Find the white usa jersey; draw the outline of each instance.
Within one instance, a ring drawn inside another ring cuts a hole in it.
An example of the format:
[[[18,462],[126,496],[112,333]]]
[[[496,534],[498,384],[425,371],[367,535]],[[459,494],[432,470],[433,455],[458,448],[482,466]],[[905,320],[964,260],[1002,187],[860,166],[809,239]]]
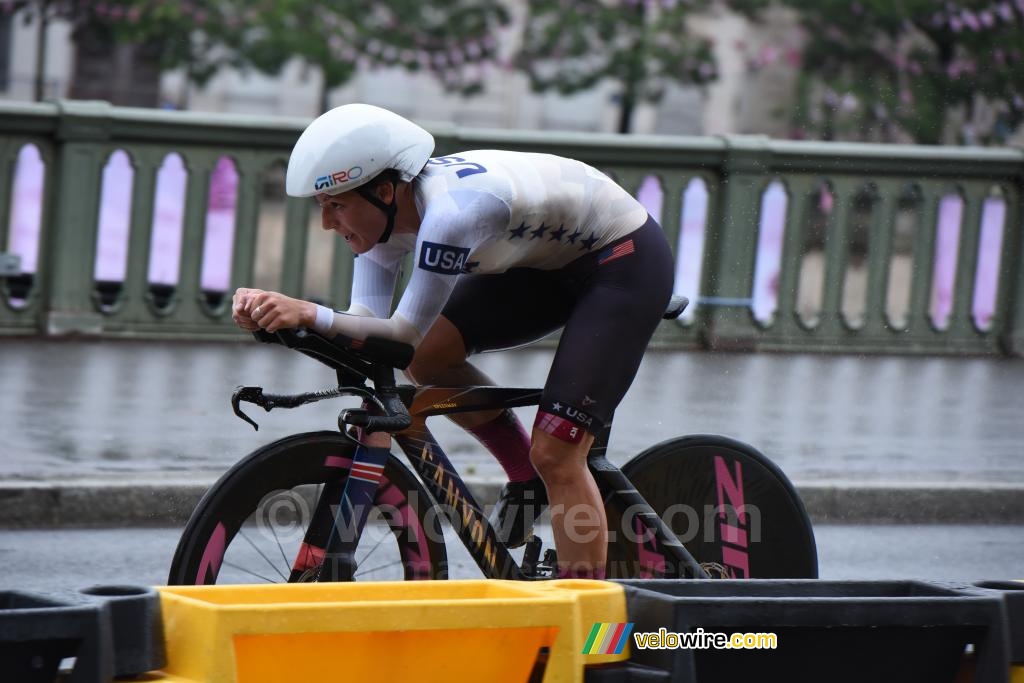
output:
[[[396,235],[355,259],[351,311],[368,312],[378,319],[388,318],[399,264],[404,255],[415,250],[415,268],[391,322],[397,323],[394,330],[372,329],[373,334],[417,343],[441,313],[458,278],[464,274],[496,274],[511,268],[557,269],[638,229],[647,219],[647,211],[636,199],[601,172],[581,162],[552,155],[492,150],[478,150],[433,158],[413,182],[414,197],[422,221],[418,233]],[[339,318],[331,328],[336,332],[355,332]],[[401,333],[411,324],[417,334]]]

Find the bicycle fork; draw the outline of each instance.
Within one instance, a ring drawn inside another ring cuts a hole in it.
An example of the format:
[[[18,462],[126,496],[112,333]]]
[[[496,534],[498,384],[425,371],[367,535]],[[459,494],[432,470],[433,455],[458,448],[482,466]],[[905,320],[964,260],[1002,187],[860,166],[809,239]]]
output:
[[[293,566],[289,581],[293,582],[313,579],[319,581],[352,581],[357,569],[355,553],[379,486],[390,451],[386,448],[358,445],[348,473],[343,483],[339,480],[326,485],[319,499],[303,544]]]

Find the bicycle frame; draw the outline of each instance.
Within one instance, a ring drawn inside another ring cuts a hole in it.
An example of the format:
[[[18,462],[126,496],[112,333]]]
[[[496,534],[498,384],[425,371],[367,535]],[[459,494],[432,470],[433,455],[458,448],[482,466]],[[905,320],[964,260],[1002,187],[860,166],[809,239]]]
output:
[[[439,415],[538,405],[541,389],[505,388],[488,386],[466,387],[399,387],[413,419],[411,427],[392,436],[436,502],[448,508],[453,527],[486,578],[526,580],[537,578],[524,572],[484,515],[482,509],[425,423],[426,418]],[[610,428],[609,424],[602,434],[595,438],[588,457],[588,464],[606,502],[614,497],[637,512],[635,519],[643,529],[634,529],[644,547],[644,558],[651,568],[669,577],[688,575],[697,578],[708,578],[700,566],[621,471],[605,458]],[[329,574],[320,578],[328,580],[351,580],[355,571],[354,556],[389,450],[359,445],[356,451],[325,550],[323,566],[327,567]],[[313,541],[311,534],[320,535],[311,524],[306,541]],[[343,538],[337,529],[347,529],[353,532]],[[317,514],[330,507],[317,504]]]

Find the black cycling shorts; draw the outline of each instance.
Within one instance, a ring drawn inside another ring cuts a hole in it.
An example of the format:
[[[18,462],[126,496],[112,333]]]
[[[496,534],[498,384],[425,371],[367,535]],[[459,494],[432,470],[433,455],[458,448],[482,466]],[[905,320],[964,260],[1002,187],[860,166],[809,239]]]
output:
[[[498,275],[461,275],[442,313],[460,332],[468,354],[516,347],[534,341],[564,327],[542,396],[540,409],[574,422],[596,436],[610,420],[616,408],[633,381],[649,341],[663,315],[673,290],[674,258],[660,225],[651,217],[642,227],[597,251],[585,254],[558,271],[516,267]]]

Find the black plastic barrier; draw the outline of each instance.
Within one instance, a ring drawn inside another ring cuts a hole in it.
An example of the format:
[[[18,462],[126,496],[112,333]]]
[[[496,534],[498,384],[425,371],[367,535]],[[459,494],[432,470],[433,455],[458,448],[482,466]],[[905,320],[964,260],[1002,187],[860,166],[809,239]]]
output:
[[[1016,665],[1024,665],[1024,581],[982,581],[973,585],[998,592],[1004,600],[1010,644],[1010,660]]]
[[[54,683],[62,660],[73,658],[75,663],[66,679],[70,683],[107,683],[117,677],[128,677],[163,667],[164,659],[159,596],[151,587],[99,586],[79,592],[0,591],[0,680],[22,683]]]
[[[119,678],[131,678],[143,673],[163,668],[165,661],[164,644],[159,594],[152,588],[133,586],[96,586],[83,590],[82,594],[106,605],[110,609],[112,625],[112,641],[114,653],[114,675]]]
[[[717,683],[723,681],[851,682],[953,683],[969,644],[975,651],[975,681],[982,683],[1006,683],[1009,672],[1009,641],[1003,597],[995,591],[960,583],[901,581],[739,580],[616,580],[626,589],[628,618],[634,623],[630,662],[617,668],[588,674],[588,681],[623,681],[660,680],[681,683]],[[667,647],[660,649],[638,649],[635,638],[638,633],[698,633],[701,629],[706,633],[773,633],[778,637],[776,649],[735,649]]]

